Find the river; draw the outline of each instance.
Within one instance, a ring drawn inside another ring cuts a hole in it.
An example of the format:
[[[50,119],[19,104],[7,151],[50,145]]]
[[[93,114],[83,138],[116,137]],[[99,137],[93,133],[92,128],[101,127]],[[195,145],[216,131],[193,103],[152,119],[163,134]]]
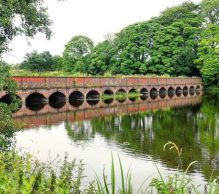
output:
[[[191,161],[199,161],[189,170],[189,176],[198,184],[204,183],[211,175],[214,168],[214,175],[219,175],[219,99],[218,95],[204,95],[196,92],[196,94],[187,96],[172,96],[167,98],[156,100],[138,99],[122,101],[101,102],[97,103],[91,103],[90,107],[82,108],[78,106],[72,109],[53,108],[49,105],[42,105],[38,108],[24,107],[14,115],[14,121],[23,126],[23,130],[15,133],[15,147],[20,153],[28,152],[41,161],[46,162],[55,160],[54,163],[58,160],[57,157],[62,160],[67,153],[69,160],[76,159],[79,163],[80,159],[84,164],[85,183],[95,179],[96,174],[101,177],[104,167],[106,172],[110,177],[111,159],[113,155],[116,170],[117,184],[120,184],[120,173],[119,168],[118,155],[121,159],[125,173],[129,170],[132,174],[132,179],[135,193],[144,181],[146,186],[149,183],[152,177],[158,177],[158,173],[156,169],[155,163],[163,174],[168,174],[175,173],[179,162],[176,152],[172,151],[164,151],[163,147],[166,142],[171,141],[175,142],[183,150],[180,164],[181,168],[185,170]]]

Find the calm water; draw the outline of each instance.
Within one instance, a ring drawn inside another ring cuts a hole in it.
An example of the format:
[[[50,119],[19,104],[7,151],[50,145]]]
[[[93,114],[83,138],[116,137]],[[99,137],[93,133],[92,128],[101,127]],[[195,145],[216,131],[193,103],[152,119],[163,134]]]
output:
[[[219,99],[218,95],[206,95],[196,94],[192,96],[167,98],[163,100],[139,100],[124,102],[111,102],[107,104],[100,102],[94,106],[70,109],[66,110],[61,109],[49,108],[49,105],[42,106],[41,109],[32,109],[24,108],[19,112],[15,114],[14,120],[19,123],[24,123],[24,130],[16,133],[16,149],[22,152],[30,152],[42,162],[51,161],[58,156],[63,159],[67,152],[69,159],[81,160],[85,164],[85,182],[88,182],[94,178],[96,173],[101,177],[104,167],[109,174],[111,162],[111,154],[113,155],[118,168],[117,154],[119,154],[126,172],[129,168],[132,173],[132,177],[136,190],[146,178],[146,184],[150,181],[150,177],[158,176],[155,168],[154,161],[163,173],[174,173],[176,169],[178,160],[174,152],[163,151],[163,145],[169,141],[173,141],[178,145],[183,148],[182,161],[181,165],[185,170],[191,161],[197,160],[198,162],[190,171],[191,177],[198,183],[204,182],[211,174],[213,169],[215,169],[214,175],[219,175]],[[119,170],[117,170],[117,176],[119,176]]]

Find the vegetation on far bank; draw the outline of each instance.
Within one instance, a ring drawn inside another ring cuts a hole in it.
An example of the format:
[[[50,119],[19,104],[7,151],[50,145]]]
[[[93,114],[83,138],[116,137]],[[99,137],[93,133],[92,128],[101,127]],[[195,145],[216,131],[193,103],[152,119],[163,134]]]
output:
[[[80,35],[73,37],[65,46],[62,55],[52,56],[49,51],[39,53],[35,51],[26,54],[24,61],[20,64],[17,64],[17,68],[31,71],[35,75],[44,74],[41,72],[46,72],[45,75],[100,75],[98,76],[110,75],[168,75],[172,77],[177,76],[200,76],[204,79],[205,85],[219,85],[219,64],[218,60],[219,50],[219,1],[215,0],[203,0],[199,5],[191,2],[185,2],[180,5],[168,8],[161,13],[158,17],[154,17],[147,21],[132,24],[126,27],[116,34],[109,34],[104,42],[94,45],[92,40],[88,37]],[[25,75],[25,71],[18,70],[19,74]],[[12,75],[18,74],[12,70]]]

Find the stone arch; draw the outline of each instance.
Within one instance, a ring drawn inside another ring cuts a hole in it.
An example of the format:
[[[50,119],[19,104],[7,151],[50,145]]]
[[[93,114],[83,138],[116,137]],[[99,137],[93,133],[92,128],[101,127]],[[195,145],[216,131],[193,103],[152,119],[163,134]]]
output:
[[[26,103],[31,102],[29,103],[34,102],[46,102],[46,98],[43,94],[36,92],[32,93],[26,98]]]
[[[116,93],[117,94],[122,93],[127,94],[127,92],[125,91],[126,90],[121,88],[117,90]]]
[[[8,104],[6,105],[10,105],[13,101],[14,100],[18,100],[21,104],[22,100],[21,97],[17,95],[14,96],[15,99],[12,98],[10,94],[6,94],[0,98],[0,102],[3,103]]]
[[[183,95],[186,96],[188,95],[188,88],[189,87],[185,86],[183,88]]]
[[[195,90],[196,90],[196,94],[199,95],[200,95],[201,91],[201,87],[202,86],[198,85]]]
[[[150,91],[150,95],[151,99],[156,99],[158,96],[158,92],[157,88],[152,88]]]
[[[146,88],[142,88],[140,91],[140,96],[141,100],[146,100],[148,97],[148,90]]]
[[[129,93],[137,93],[137,90],[134,88],[133,88],[129,90]]]
[[[160,98],[163,98],[161,99],[165,98],[167,93],[166,88],[162,87],[159,89],[159,94]]]
[[[127,96],[127,92],[123,89],[121,88],[117,90],[116,93],[116,100],[121,103],[122,103],[126,100]],[[122,97],[118,97],[118,96],[120,93]]]
[[[133,88],[129,90],[129,95],[133,94],[137,94],[138,91],[134,88]],[[129,100],[133,102],[137,100],[136,99],[139,97],[136,95],[132,96],[129,96]]]
[[[90,90],[87,94],[86,96],[87,102],[89,105],[93,106],[99,103],[100,99],[100,95],[98,91],[94,90]]]
[[[175,92],[178,97],[180,97],[182,94],[182,88],[178,86],[179,87],[177,87]]]
[[[81,106],[84,102],[84,96],[82,92],[78,91],[74,91],[70,94],[69,98],[69,102],[72,106],[77,107]]]
[[[107,89],[105,90],[104,90],[103,94],[106,95],[114,95],[114,93],[111,89]]]
[[[200,90],[199,91],[201,90],[201,86],[199,85],[196,86],[196,91]]]
[[[59,109],[63,107],[66,103],[66,98],[65,94],[64,94],[61,92],[57,91],[53,93],[49,96],[49,103],[51,107]]]
[[[189,91],[190,95],[194,95],[195,91],[195,87],[194,86],[190,86]]]
[[[30,110],[37,111],[41,110],[45,105],[47,103],[47,99],[46,98],[43,94],[36,92],[32,93],[26,98],[26,105]]]
[[[168,95],[171,99],[175,94],[175,91],[173,87],[172,86],[168,88]]]

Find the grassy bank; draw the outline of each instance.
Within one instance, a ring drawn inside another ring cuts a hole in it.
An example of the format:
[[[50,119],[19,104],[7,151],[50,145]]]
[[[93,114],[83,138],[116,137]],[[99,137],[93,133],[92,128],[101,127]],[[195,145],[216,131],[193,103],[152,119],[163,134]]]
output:
[[[78,194],[82,193],[87,194],[133,194],[133,188],[131,172],[124,172],[122,162],[118,155],[119,163],[119,169],[115,169],[114,160],[112,156],[111,167],[111,176],[108,178],[103,170],[103,177],[98,177],[92,182],[86,185],[82,184],[83,176],[83,166],[80,162],[78,165],[75,161],[68,162],[66,157],[63,163],[57,171],[53,171],[52,164],[44,164],[34,159],[30,155],[20,156],[14,152],[9,152],[5,153],[0,153],[0,193],[47,193],[51,194],[55,193]],[[152,178],[150,184],[145,186],[143,183],[138,193],[147,193],[154,194],[152,193],[167,194],[183,194],[192,193],[196,194],[200,193],[199,189],[187,175],[189,169],[196,161],[190,163],[186,170],[182,171],[179,166],[175,174],[167,176],[167,178],[163,178],[167,175],[162,175],[155,163],[155,165],[160,176],[159,178]],[[211,177],[206,185],[202,185],[206,193],[210,194],[219,193],[218,178]],[[170,150],[175,150],[177,154],[176,153],[175,157],[181,158],[182,149],[178,148],[177,145],[172,142],[168,142],[164,147],[164,151],[169,146]],[[120,177],[115,177],[116,170],[120,171]],[[118,179],[120,179],[121,185],[117,185]],[[147,179],[149,175],[145,175],[145,179]]]

